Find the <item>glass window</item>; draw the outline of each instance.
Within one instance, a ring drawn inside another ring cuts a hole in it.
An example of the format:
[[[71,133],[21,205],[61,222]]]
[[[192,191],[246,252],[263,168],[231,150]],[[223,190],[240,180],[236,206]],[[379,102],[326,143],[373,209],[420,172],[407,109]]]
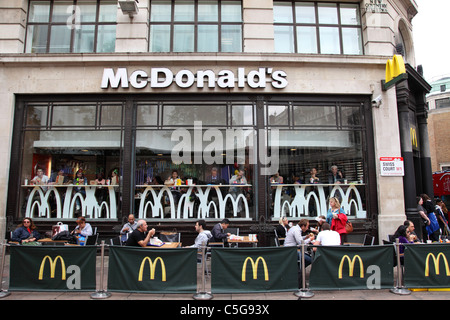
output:
[[[273,9],[274,11],[274,22],[277,23],[292,23],[293,21],[292,3],[288,2],[277,2]]]
[[[47,53],[47,47],[48,39],[47,41],[48,33],[48,25],[29,25],[27,29],[27,41],[26,45],[28,52],[33,53]]]
[[[56,25],[51,27],[51,31],[50,46],[49,52],[56,53],[66,53],[70,52],[71,29],[64,25],[62,26],[61,26]]]
[[[343,46],[344,54],[354,54],[358,55],[363,54],[361,29],[357,28],[342,28],[342,32]]]
[[[31,0],[28,18],[25,52],[34,53],[49,53],[92,52],[115,52],[117,2],[112,0],[85,0],[63,1],[37,1]]]
[[[150,51],[153,52],[170,52],[170,25],[154,25],[150,26]]]
[[[187,21],[194,21],[195,13],[194,5],[194,1],[192,0],[175,0],[174,11],[174,21],[186,22]]]
[[[340,52],[339,34],[339,30],[338,28],[330,27],[320,27],[319,30],[320,43],[321,51],[322,54],[339,54]]]
[[[163,126],[175,126],[184,125],[193,126],[195,121],[201,121],[203,125],[221,125],[226,126],[226,121],[227,117],[226,110],[226,106],[220,105],[205,105],[197,106],[175,105],[164,105],[163,112]]]
[[[94,48],[95,26],[89,25],[81,25],[79,29],[75,29],[75,33],[74,40],[75,41],[74,46],[73,52],[94,52]]]
[[[319,23],[322,24],[338,24],[338,20],[337,9],[336,4],[323,4],[319,3],[318,6],[318,11]]]
[[[209,0],[200,0],[198,4],[198,21],[210,21],[214,22],[218,21],[218,2],[217,0],[213,1]]]
[[[221,4],[221,16],[222,22],[236,22],[241,23],[242,21],[242,16],[241,1],[222,1]]]
[[[341,24],[346,25],[359,25],[361,24],[360,20],[360,16],[358,10],[358,5],[354,4],[341,4],[340,7],[341,20]]]
[[[193,52],[194,50],[194,25],[175,25],[174,28],[174,52]]]
[[[274,30],[275,38],[274,42],[275,44],[275,52],[286,53],[294,53],[294,42],[293,27],[291,26],[274,26]]]
[[[197,51],[200,52],[217,52],[218,50],[218,26],[204,25],[199,25],[198,28],[198,47]]]
[[[47,22],[49,21],[50,11],[50,2],[46,1],[34,1],[30,3],[29,22]]]
[[[221,44],[221,52],[242,52],[242,25],[222,25]]]
[[[358,4],[336,3],[308,2],[286,1],[274,1],[274,32],[275,52],[285,53],[326,54],[350,54],[363,55],[363,49],[362,28]]]
[[[317,53],[317,39],[316,28],[314,27],[308,27],[301,26],[297,27],[297,42],[298,40],[297,48],[297,52],[300,53]]]
[[[241,1],[217,0],[176,0],[168,1],[152,0],[150,4],[150,21],[149,52],[242,52],[242,14]],[[170,14],[173,10],[173,16]]]
[[[171,20],[171,14],[172,8],[171,3],[170,1],[162,0],[156,1],[158,0],[152,0],[151,3],[150,21],[155,22],[170,22]]]
[[[316,22],[315,9],[315,7],[313,3],[296,3],[295,5],[296,17],[296,22],[299,23],[303,23],[312,24]]]
[[[294,126],[313,126],[315,127],[320,126],[337,126],[337,122],[336,107],[334,106],[293,106],[294,122]]]

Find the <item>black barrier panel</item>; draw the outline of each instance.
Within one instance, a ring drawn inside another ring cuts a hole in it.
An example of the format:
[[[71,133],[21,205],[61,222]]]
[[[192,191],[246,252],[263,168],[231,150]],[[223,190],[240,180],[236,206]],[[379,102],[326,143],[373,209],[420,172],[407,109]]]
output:
[[[197,248],[152,249],[148,248],[111,246],[109,253],[108,282],[108,291],[132,292],[153,293],[192,293],[196,292],[197,286]]]
[[[450,253],[450,244],[412,244],[410,245],[405,245],[404,258],[404,265],[405,269],[404,282],[406,287],[411,288],[450,288],[450,267],[449,263]]]
[[[394,250],[393,246],[323,246],[317,248],[311,269],[309,281],[309,287],[313,290],[340,290],[347,289],[351,290],[360,289],[384,289],[393,287],[393,264]]]
[[[64,247],[24,246],[10,246],[10,284],[9,289],[12,291],[94,291],[96,288],[96,257],[97,247],[93,246],[85,246],[81,247],[69,246]]]
[[[211,267],[212,278],[211,281],[211,290],[215,293],[248,292],[294,291],[298,289],[297,247],[287,247],[273,248],[268,247],[266,248],[212,248]]]

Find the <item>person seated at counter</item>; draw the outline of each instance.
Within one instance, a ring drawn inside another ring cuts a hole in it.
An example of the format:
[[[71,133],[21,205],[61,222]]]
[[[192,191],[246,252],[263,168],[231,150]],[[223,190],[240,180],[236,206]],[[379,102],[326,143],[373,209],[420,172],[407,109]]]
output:
[[[136,228],[129,236],[126,243],[126,246],[143,247],[147,246],[150,240],[154,235],[155,233],[155,229],[153,228],[149,231],[147,233],[148,226],[146,221],[142,219],[137,222],[137,226]]]
[[[119,185],[120,182],[119,171],[118,169],[114,169],[111,174],[111,180],[110,184],[113,185]]]
[[[177,205],[181,197],[181,193],[179,189],[176,185],[180,185],[185,183],[184,182],[180,177],[177,170],[173,170],[170,177],[169,177],[165,180],[164,185],[171,187],[172,194],[174,199],[174,204]]]
[[[310,172],[310,178],[308,180],[309,183],[312,184],[317,184],[321,182],[319,182],[320,180],[318,176],[317,178],[317,170],[316,168],[312,168]]]
[[[83,236],[84,237],[91,236],[93,235],[93,231],[91,226],[88,222],[87,224],[85,217],[78,217],[78,218],[76,221],[77,225],[73,231],[71,233],[77,237]]]
[[[52,183],[56,185],[62,185],[70,183],[68,177],[64,175],[64,171],[62,168],[58,170],[57,175],[51,178],[50,181]]]
[[[281,176],[280,175],[278,171],[270,178],[270,183],[283,184],[283,177]]]
[[[49,177],[45,175],[43,169],[41,168],[37,168],[36,172],[36,176],[31,180],[31,184],[38,185],[44,185],[48,184],[49,180]],[[43,189],[44,193],[47,189],[47,187],[42,187],[42,191]]]
[[[337,169],[339,168],[335,165],[332,165],[331,168],[330,173],[328,177],[328,183],[331,184],[339,184],[344,182],[344,177],[342,173],[343,172]]]
[[[218,169],[217,167],[213,167],[211,170],[211,171],[210,175],[207,176],[205,180],[205,184],[219,185],[220,184],[226,184],[226,181],[220,177],[219,172],[218,174]]]
[[[34,224],[31,218],[24,218],[22,222],[12,234],[11,241],[16,242],[18,242],[22,244],[36,241],[40,239],[41,237]]]

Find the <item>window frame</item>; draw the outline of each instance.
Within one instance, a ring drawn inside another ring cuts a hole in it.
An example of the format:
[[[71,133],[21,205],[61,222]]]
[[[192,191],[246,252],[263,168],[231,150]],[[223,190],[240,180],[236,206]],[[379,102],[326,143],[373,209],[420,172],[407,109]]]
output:
[[[360,7],[359,3],[341,2],[317,2],[309,1],[287,0],[274,0],[274,7],[281,2],[285,3],[290,2],[291,4],[292,22],[275,22],[275,15],[274,18],[274,29],[278,26],[289,27],[292,31],[291,37],[293,38],[293,52],[286,52],[289,53],[299,53],[299,48],[298,33],[297,29],[301,27],[310,27],[315,28],[316,46],[316,52],[304,53],[302,54],[329,54],[352,55],[364,55],[364,44],[362,22],[362,18],[360,14]],[[321,40],[320,36],[321,28],[337,28],[339,35],[339,53],[322,53]],[[360,36],[360,43],[361,51],[359,54],[355,53],[344,53],[344,38],[343,29],[355,29],[359,30]],[[314,23],[297,22],[296,9],[296,4],[300,2],[303,3],[309,3],[314,5],[315,21]],[[337,17],[337,24],[327,23],[320,23],[319,14],[319,5],[336,5]],[[341,5],[356,5],[359,18],[359,24],[343,24],[341,14]],[[276,33],[274,35],[276,38]]]
[[[70,35],[69,52],[57,52],[51,50],[51,40],[52,28],[55,26],[67,26],[67,20],[62,22],[56,22],[52,21],[53,17],[54,4],[58,2],[57,0],[30,0],[28,4],[27,20],[25,38],[24,53],[36,53],[40,54],[57,53],[91,53],[104,52],[102,51],[98,51],[98,38],[100,26],[117,26],[117,18],[112,21],[99,21],[100,11],[102,0],[93,0],[96,4],[95,21],[90,21],[86,22],[80,21],[75,21],[77,15],[75,13],[74,8],[76,7],[79,0],[70,0],[72,8],[72,24],[70,28]],[[93,51],[74,51],[76,28],[77,25],[84,26],[94,26],[94,32]],[[45,52],[32,52],[33,46],[30,42],[31,48],[28,47],[28,37],[33,35],[28,32],[29,26],[47,26],[47,38]],[[44,2],[48,2],[49,8],[49,14],[48,21],[44,22],[30,22],[30,10],[33,2]]]
[[[243,34],[243,11],[242,0],[241,3],[241,19],[239,22],[229,21],[222,21],[222,4],[228,2],[236,2],[236,0],[217,0],[218,12],[217,16],[217,21],[207,21],[199,20],[199,0],[192,0],[194,3],[194,18],[190,21],[179,20],[175,21],[175,0],[171,0],[171,16],[170,21],[151,21],[152,1],[149,1],[149,20],[148,18],[149,25],[148,32],[149,36],[148,51],[152,53],[171,52],[169,53],[178,52],[207,52],[211,53],[218,52],[234,52],[236,51],[223,51],[222,37],[223,27],[226,26],[240,26],[240,51],[237,52],[243,52],[244,43]],[[193,51],[174,51],[175,27],[177,26],[193,26],[193,36],[194,40],[193,47]],[[209,26],[217,26],[217,31],[218,35],[217,40],[217,51],[198,51],[199,43],[199,26]],[[152,26],[169,26],[170,42],[169,47],[169,51],[152,51]]]

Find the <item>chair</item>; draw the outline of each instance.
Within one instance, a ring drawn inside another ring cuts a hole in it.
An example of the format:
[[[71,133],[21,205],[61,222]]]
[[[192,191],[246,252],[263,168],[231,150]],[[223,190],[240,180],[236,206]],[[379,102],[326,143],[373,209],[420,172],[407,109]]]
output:
[[[363,245],[366,246],[370,246],[374,245],[375,237],[371,236],[366,234],[364,237]]]
[[[389,234],[388,237],[388,241],[394,243],[395,241],[394,235]]]
[[[85,245],[96,245],[98,240],[99,234],[97,233],[91,236],[87,236],[86,238]]]
[[[280,238],[277,232],[275,227],[274,231],[275,235],[275,245],[276,247],[280,247],[284,245],[282,244],[281,240],[284,243],[285,238]]]
[[[121,240],[120,236],[115,236],[117,237],[114,237],[110,239],[109,238],[110,245],[116,246],[120,246],[123,245]]]

